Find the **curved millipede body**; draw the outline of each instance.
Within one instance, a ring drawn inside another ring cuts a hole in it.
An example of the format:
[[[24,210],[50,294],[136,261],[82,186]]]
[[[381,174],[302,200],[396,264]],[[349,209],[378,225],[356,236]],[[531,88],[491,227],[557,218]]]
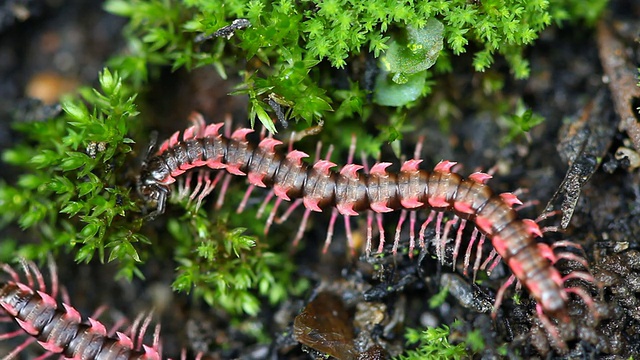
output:
[[[30,337],[11,353],[1,359],[6,360],[14,358],[31,343],[37,341],[48,352],[38,359],[43,359],[53,354],[59,354],[67,358],[81,360],[160,360],[158,337],[160,327],[156,327],[153,346],[139,344],[150,322],[150,316],[138,318],[131,330],[131,336],[138,335],[136,342],[122,332],[115,332],[114,336],[110,336],[102,323],[91,318],[83,321],[77,310],[64,302],[60,308],[55,298],[57,291],[57,278],[52,264],[52,294],[47,293],[42,275],[32,262],[22,262],[28,280],[28,284],[21,283],[17,273],[7,265],[3,265],[2,269],[11,276],[11,280],[0,282],[0,314],[4,312],[17,323]],[[6,334],[0,334],[0,339],[18,336],[20,331]],[[34,284],[33,275],[37,282],[37,289]],[[137,324],[141,326],[136,334]]]
[[[436,248],[439,258],[443,261],[448,230],[459,221],[454,260],[457,255],[462,229],[467,222],[471,222],[483,235],[490,239],[498,259],[503,259],[515,275],[500,290],[497,305],[507,286],[516,279],[527,288],[536,301],[540,318],[553,336],[563,345],[545,314],[560,318],[566,317],[567,292],[573,292],[583,297],[588,304],[592,303],[588,294],[579,288],[566,288],[563,283],[569,278],[593,279],[587,273],[575,272],[563,277],[552,264],[560,258],[579,261],[586,265],[585,260],[571,253],[555,254],[551,247],[534,239],[543,235],[535,221],[520,218],[513,207],[521,202],[511,193],[495,195],[486,182],[492,176],[478,172],[465,178],[451,171],[454,162],[442,161],[430,172],[417,168],[422,160],[416,159],[405,161],[397,173],[386,171],[392,163],[377,163],[366,173],[361,173],[362,165],[347,164],[338,171],[330,170],[337,165],[327,160],[318,160],[312,166],[301,160],[309,155],[294,149],[285,154],[274,149],[282,143],[272,138],[264,138],[256,146],[245,139],[251,129],[240,129],[227,136],[220,134],[221,123],[205,125],[201,115],[193,114],[192,119],[196,125],[184,131],[181,141],[178,132],[162,144],[157,152],[146,160],[140,174],[138,191],[151,207],[156,206],[152,216],[163,213],[172,182],[193,167],[201,171],[224,170],[229,174],[247,177],[251,187],[268,187],[277,198],[274,212],[281,200],[293,201],[293,209],[301,203],[306,207],[303,224],[310,212],[332,208],[331,230],[336,215],[355,216],[364,210],[376,215],[397,210],[402,211],[401,223],[407,211],[426,209],[432,212],[420,229],[420,245],[424,247],[424,230],[437,212],[437,235]],[[200,175],[197,188],[192,194],[192,199],[200,190],[199,203],[220,179],[219,175],[212,181]],[[443,212],[453,212],[457,217],[444,223],[444,234],[440,234]],[[413,225],[411,231],[411,248],[414,244]],[[471,243],[467,251],[466,264],[471,247]]]

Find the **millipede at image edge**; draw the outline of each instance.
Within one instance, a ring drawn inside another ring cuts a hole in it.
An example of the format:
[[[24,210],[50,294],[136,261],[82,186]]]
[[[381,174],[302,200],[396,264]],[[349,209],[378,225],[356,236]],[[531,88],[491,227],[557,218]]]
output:
[[[81,315],[70,303],[69,299],[63,295],[62,307],[59,307],[56,298],[59,293],[57,271],[53,262],[50,258],[49,265],[51,288],[48,292],[43,275],[33,262],[22,261],[22,266],[27,282],[23,284],[18,273],[7,264],[1,265],[2,271],[10,276],[9,280],[0,282],[0,322],[14,321],[20,326],[21,330],[0,334],[0,341],[18,337],[26,333],[29,337],[8,354],[0,359],[5,360],[14,359],[31,344],[36,341],[47,351],[36,359],[41,360],[57,354],[69,359],[98,360],[158,360],[162,359],[159,335],[160,327],[156,326],[153,336],[153,342],[151,346],[141,343],[151,320],[151,314],[138,316],[126,333],[117,331],[118,325],[108,333],[105,326],[96,319],[102,310],[98,310],[92,316],[83,321]],[[187,357],[184,352],[181,359]]]
[[[491,240],[497,262],[502,258],[513,274],[498,291],[494,311],[498,308],[507,288],[516,280],[526,287],[536,302],[537,315],[560,350],[566,350],[566,346],[549,317],[569,322],[566,310],[569,292],[580,296],[596,316],[591,295],[579,287],[565,287],[564,282],[570,279],[581,279],[589,283],[596,282],[587,271],[574,271],[564,276],[553,266],[559,259],[574,260],[587,267],[586,259],[569,252],[554,253],[554,248],[571,246],[580,247],[568,241],[561,241],[551,245],[536,241],[536,237],[542,237],[542,232],[534,220],[519,218],[514,206],[521,203],[513,193],[495,195],[486,183],[492,176],[478,171],[465,178],[451,170],[456,162],[440,161],[431,172],[419,169],[420,159],[414,159],[403,162],[398,173],[385,170],[393,164],[386,162],[376,163],[370,168],[349,162],[338,171],[331,170],[337,165],[327,160],[317,160],[312,166],[302,161],[308,154],[291,148],[285,155],[274,148],[283,142],[269,137],[263,138],[256,146],[245,138],[254,130],[243,128],[221,135],[222,122],[206,125],[201,114],[193,113],[190,120],[195,124],[182,132],[182,141],[178,132],[162,143],[155,154],[150,152],[143,164],[138,180],[137,191],[152,211],[149,219],[164,213],[171,186],[179,176],[186,174],[188,184],[192,175],[197,175],[197,185],[190,194],[190,199],[198,198],[198,206],[222,179],[222,188],[220,196],[224,196],[230,175],[246,176],[250,185],[245,199],[254,187],[270,188],[267,200],[276,197],[271,220],[282,200],[294,200],[286,214],[303,203],[305,210],[295,243],[300,239],[310,213],[332,208],[327,245],[330,241],[337,215],[343,215],[347,219],[366,210],[368,214],[368,232],[367,251],[370,251],[372,218],[375,214],[381,233],[379,252],[383,246],[381,214],[401,210],[393,251],[397,250],[400,228],[410,210],[410,251],[415,245],[415,211],[422,209],[430,210],[429,216],[419,229],[419,245],[425,249],[425,229],[435,218],[436,236],[435,243],[436,253],[440,261],[444,261],[444,249],[452,226],[459,222],[452,262],[456,263],[464,227],[468,221],[475,225],[465,262],[478,234]],[[453,212],[456,217],[443,223],[443,212]],[[212,171],[219,171],[213,180],[209,177]],[[349,222],[345,221],[349,235]],[[363,168],[367,173],[359,173]]]

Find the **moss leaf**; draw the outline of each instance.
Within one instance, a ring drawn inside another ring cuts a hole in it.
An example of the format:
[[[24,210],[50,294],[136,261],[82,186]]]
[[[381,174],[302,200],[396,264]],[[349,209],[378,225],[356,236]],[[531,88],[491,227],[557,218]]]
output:
[[[408,81],[408,75],[423,71],[434,65],[440,52],[443,48],[443,36],[444,28],[443,24],[434,18],[430,18],[427,22],[424,27],[418,29],[407,25],[406,33],[402,34],[393,38],[389,44],[389,48],[385,54],[380,60],[382,69],[386,71],[394,74],[394,81],[400,84]]]
[[[412,74],[406,76],[406,80],[404,83],[400,84],[391,80],[389,74],[385,72],[381,72],[377,77],[374,95],[374,101],[380,105],[389,106],[402,106],[417,99],[422,93],[422,91],[426,82],[426,69],[424,71]]]

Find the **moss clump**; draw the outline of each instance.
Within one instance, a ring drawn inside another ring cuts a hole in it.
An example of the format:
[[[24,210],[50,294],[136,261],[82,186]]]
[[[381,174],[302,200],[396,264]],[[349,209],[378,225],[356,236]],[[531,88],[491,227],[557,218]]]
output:
[[[77,247],[76,260],[89,261],[97,254],[101,261],[116,259],[123,263],[122,275],[130,277],[135,270],[135,263],[142,259],[137,249],[139,243],[148,243],[148,239],[136,231],[141,223],[131,223],[127,215],[138,208],[130,196],[131,188],[125,185],[123,176],[133,140],[127,137],[129,129],[135,123],[137,114],[134,95],[117,74],[105,69],[100,75],[101,92],[85,88],[80,91],[83,100],[69,98],[62,103],[63,114],[47,121],[32,121],[25,119],[16,125],[16,129],[25,136],[25,143],[7,151],[2,154],[3,161],[20,168],[22,172],[15,185],[0,184],[0,215],[7,222],[17,221],[21,228],[31,230],[41,242],[19,248],[20,254],[28,258],[42,257],[51,252]]]
[[[369,66],[358,64],[366,56],[378,58],[399,46],[406,50],[397,53],[408,63],[424,49],[419,41],[412,40],[410,34],[429,27],[430,23],[440,23],[439,44],[432,44],[437,51],[432,55],[436,71],[451,71],[453,58],[468,51],[473,52],[472,66],[477,71],[484,71],[493,64],[497,55],[507,60],[515,77],[523,78],[529,75],[529,65],[523,54],[524,47],[534,42],[542,30],[552,24],[568,20],[594,22],[607,0],[591,0],[586,3],[572,0],[554,1],[487,0],[479,1],[457,0],[452,1],[436,0],[415,2],[342,0],[304,1],[228,0],[221,4],[205,0],[165,1],[159,0],[108,0],[105,6],[107,10],[130,19],[127,29],[130,53],[115,59],[112,64],[125,74],[131,74],[137,83],[143,83],[155,65],[168,65],[175,69],[185,66],[191,68],[213,64],[224,77],[227,69],[237,69],[239,59],[251,60],[244,70],[244,81],[239,92],[249,95],[251,120],[257,116],[268,129],[275,130],[267,114],[270,108],[263,100],[273,93],[290,105],[289,115],[297,119],[334,125],[346,116],[362,115],[366,96],[361,89],[385,93],[389,81],[396,85],[394,92],[409,91],[411,95],[392,101],[382,101],[384,105],[399,106],[407,104],[429,92],[434,83],[426,80],[430,75],[421,63],[415,64],[416,71],[404,69],[401,73],[389,69],[372,84],[367,84],[366,75],[351,82],[364,82],[358,86],[337,87],[330,82],[336,69]],[[253,26],[223,36],[202,41],[239,18],[247,19]],[[384,70],[389,67],[383,57],[378,67]],[[320,65],[326,59],[334,69]],[[402,73],[413,74],[420,69],[420,75],[408,77]]]

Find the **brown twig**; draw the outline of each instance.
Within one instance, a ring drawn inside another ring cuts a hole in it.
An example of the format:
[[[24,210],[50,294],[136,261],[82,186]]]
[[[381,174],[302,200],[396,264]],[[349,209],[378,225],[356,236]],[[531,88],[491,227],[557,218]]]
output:
[[[638,80],[638,75],[636,67],[627,58],[624,44],[614,34],[605,20],[601,20],[598,24],[597,31],[597,41],[599,50],[599,54],[604,71],[608,78],[608,82],[614,103],[614,107],[620,119],[618,127],[620,131],[626,131],[634,146],[636,151],[640,151],[640,124],[633,108],[634,99],[640,99],[640,87],[637,86]]]

